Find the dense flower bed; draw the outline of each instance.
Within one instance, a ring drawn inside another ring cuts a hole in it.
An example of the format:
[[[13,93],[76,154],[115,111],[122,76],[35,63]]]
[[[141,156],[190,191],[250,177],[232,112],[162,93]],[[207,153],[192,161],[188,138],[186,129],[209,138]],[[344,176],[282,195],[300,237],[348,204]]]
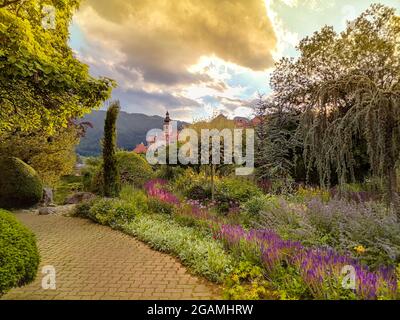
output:
[[[149,196],[179,207],[179,214],[197,218],[204,221],[208,221],[215,238],[223,242],[226,248],[236,255],[238,259],[242,259],[262,265],[268,278],[279,282],[283,274],[290,277],[289,282],[297,277],[304,289],[305,295],[317,299],[334,299],[347,298],[368,300],[385,298],[394,299],[397,293],[397,282],[394,268],[381,267],[377,271],[373,272],[353,258],[346,255],[341,255],[329,248],[310,248],[303,246],[299,241],[284,240],[274,231],[267,229],[256,229],[246,230],[240,225],[225,224],[220,220],[208,213],[208,207],[203,205],[198,201],[189,200],[183,203],[172,193],[166,189],[167,181],[156,179],[146,183],[145,188]],[[355,271],[355,286],[353,290],[344,289],[342,283],[344,279],[346,267]]]
[[[360,264],[354,259],[345,255],[340,255],[333,250],[321,248],[305,248],[301,243],[283,239],[273,231],[267,230],[254,230],[246,231],[240,226],[223,225],[215,236],[223,242],[232,251],[243,254],[247,251],[259,258],[269,277],[273,279],[280,268],[294,268],[296,274],[300,275],[301,280],[307,287],[312,297],[320,299],[327,298],[342,290],[343,271],[345,266],[352,266],[356,273],[356,285],[354,291],[355,297],[360,299],[395,298],[397,290],[397,283],[394,269],[383,267],[373,273],[366,267]]]
[[[211,206],[206,206],[202,204],[199,200],[191,200],[181,201],[172,193],[167,190],[166,187],[168,183],[166,180],[160,179],[154,179],[147,182],[144,187],[149,197],[152,197],[171,205],[174,205],[179,208],[178,213],[187,217],[191,217],[195,219],[212,222],[218,222],[217,218],[210,215],[208,210]]]

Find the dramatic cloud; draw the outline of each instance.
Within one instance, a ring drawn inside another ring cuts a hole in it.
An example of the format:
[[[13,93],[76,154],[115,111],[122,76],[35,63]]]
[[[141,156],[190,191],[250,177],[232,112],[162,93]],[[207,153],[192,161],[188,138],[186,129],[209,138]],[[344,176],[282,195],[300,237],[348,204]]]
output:
[[[264,0],[182,0],[176,1],[154,0],[87,0],[77,16],[77,21],[84,34],[108,47],[109,52],[117,52],[124,55],[124,66],[129,70],[135,69],[142,74],[144,81],[158,84],[171,85],[200,82],[205,80],[198,74],[194,74],[187,71],[190,66],[197,63],[202,56],[215,56],[226,61],[255,70],[262,70],[272,67],[273,61],[272,54],[276,45],[276,38],[270,21],[268,17]]]
[[[179,111],[179,118],[187,120],[191,120],[187,115],[202,106],[197,101],[189,99],[180,95],[174,95],[165,91],[161,92],[150,92],[140,89],[130,89],[126,90],[116,89],[115,93],[124,104],[126,106],[125,111],[132,112],[140,112],[150,114],[164,115],[166,108],[177,118]],[[184,110],[188,113],[185,115],[181,114]]]
[[[82,7],[76,15],[71,30],[71,44],[79,58],[88,64],[93,75],[110,77],[118,81],[118,87],[113,93],[113,99],[120,99],[123,109],[127,111],[162,115],[169,109],[173,118],[188,121],[209,116],[217,112],[222,112],[229,116],[247,115],[252,112],[251,106],[258,93],[267,95],[272,91],[268,85],[274,62],[282,57],[297,57],[295,47],[300,39],[311,34],[326,24],[334,26],[336,30],[343,30],[346,20],[352,19],[366,9],[375,0],[353,0],[350,6],[347,0],[136,0],[85,0]],[[399,0],[379,0],[384,4],[399,8]]]

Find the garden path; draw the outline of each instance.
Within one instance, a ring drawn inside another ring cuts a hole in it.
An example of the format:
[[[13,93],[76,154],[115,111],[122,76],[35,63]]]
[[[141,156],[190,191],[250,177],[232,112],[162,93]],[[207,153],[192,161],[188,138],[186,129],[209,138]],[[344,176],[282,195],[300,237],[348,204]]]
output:
[[[25,287],[13,289],[1,299],[83,299],[153,299],[219,299],[219,288],[212,284],[190,274],[177,260],[170,256],[153,250],[145,244],[130,236],[84,219],[64,216],[60,214],[40,216],[31,212],[24,211],[16,213],[17,218],[36,234],[41,258],[41,263],[36,280]],[[56,290],[42,289],[42,280],[45,275],[41,273],[43,267],[48,265],[54,266],[56,274]]]

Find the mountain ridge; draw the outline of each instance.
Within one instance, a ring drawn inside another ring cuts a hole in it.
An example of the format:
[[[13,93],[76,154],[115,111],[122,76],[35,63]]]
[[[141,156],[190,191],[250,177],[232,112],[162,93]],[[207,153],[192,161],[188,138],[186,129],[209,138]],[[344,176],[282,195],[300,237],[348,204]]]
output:
[[[117,147],[126,150],[132,150],[140,143],[146,143],[146,135],[149,130],[154,129],[162,129],[163,127],[164,118],[157,115],[150,116],[140,113],[129,113],[121,110],[117,122]],[[88,122],[93,126],[88,128],[84,137],[82,137],[80,142],[76,149],[77,154],[84,156],[95,156],[101,154],[101,139],[103,138],[104,130],[104,122],[106,115],[106,111],[98,110],[91,113],[85,116],[80,120],[83,122]],[[186,124],[186,122],[178,121],[178,125],[179,127]]]

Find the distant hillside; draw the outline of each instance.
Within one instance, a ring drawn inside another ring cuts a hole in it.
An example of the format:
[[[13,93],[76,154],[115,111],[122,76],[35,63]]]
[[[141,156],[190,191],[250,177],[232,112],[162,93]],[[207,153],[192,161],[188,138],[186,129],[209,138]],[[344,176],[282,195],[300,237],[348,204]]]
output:
[[[133,113],[128,113],[121,111],[117,123],[117,139],[118,147],[127,150],[133,150],[137,144],[146,143],[146,135],[149,130],[156,128],[162,129],[164,118],[159,116],[148,116],[143,114]],[[93,125],[93,128],[88,128],[86,135],[80,142],[76,149],[77,153],[83,156],[90,156],[99,155],[101,152],[101,140],[103,137],[104,122],[106,114],[106,111],[95,111],[85,117],[81,120],[89,122]],[[178,121],[178,127],[186,123]]]

